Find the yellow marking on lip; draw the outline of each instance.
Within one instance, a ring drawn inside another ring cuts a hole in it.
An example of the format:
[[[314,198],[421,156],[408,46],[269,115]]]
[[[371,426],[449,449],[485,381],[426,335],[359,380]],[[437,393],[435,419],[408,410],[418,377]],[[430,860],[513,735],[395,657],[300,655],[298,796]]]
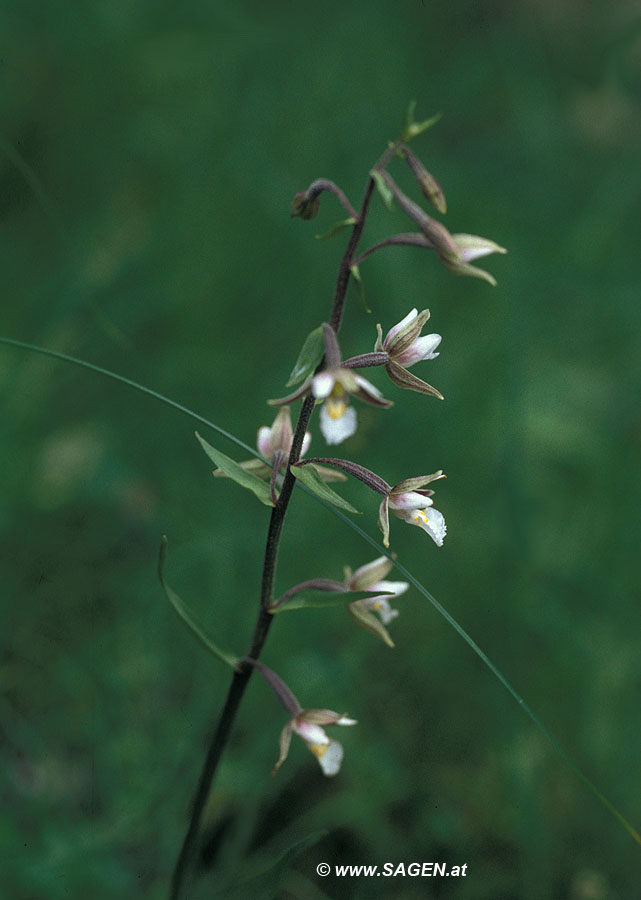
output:
[[[333,419],[336,420],[342,417],[346,411],[348,404],[342,400],[336,400],[331,398],[326,401],[328,415]]]
[[[425,509],[420,510],[416,510],[413,519],[417,523],[420,519],[424,524],[428,524],[428,519],[427,514]]]
[[[319,759],[323,757],[327,750],[330,744],[308,744],[309,748],[315,756]]]

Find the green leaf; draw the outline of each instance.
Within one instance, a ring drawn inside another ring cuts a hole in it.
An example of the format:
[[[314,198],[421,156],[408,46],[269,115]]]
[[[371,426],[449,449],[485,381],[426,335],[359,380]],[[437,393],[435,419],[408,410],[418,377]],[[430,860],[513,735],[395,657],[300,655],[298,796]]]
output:
[[[369,631],[379,638],[388,646],[393,648],[394,644],[387,630],[377,616],[361,604],[357,603],[348,607],[348,611],[357,624]]]
[[[351,265],[350,270],[354,278],[358,294],[361,301],[366,312],[371,314],[372,310],[367,305],[365,297],[364,289],[358,265]]]
[[[324,344],[322,326],[320,326],[308,334],[304,342],[286,385],[290,387],[302,381],[306,378],[312,375],[324,354]]]
[[[281,883],[297,857],[306,850],[316,844],[326,836],[327,831],[317,831],[299,841],[282,854],[270,867],[259,875],[211,894],[212,900],[257,900],[278,900],[282,895],[280,891]]]
[[[286,611],[304,608],[323,608],[344,605],[361,600],[384,596],[394,596],[393,592],[381,591],[335,591],[303,590],[277,606],[278,600],[273,604],[274,608],[268,610],[274,614]]]
[[[324,500],[339,508],[355,514],[361,513],[357,510],[324,483],[311,464],[304,466],[292,466],[291,470],[295,477],[312,492]]]
[[[193,617],[189,612],[181,599],[165,581],[163,573],[168,541],[165,535],[161,541],[158,565],[158,576],[165,594],[177,614],[185,625],[210,653],[236,671],[239,659],[217,647],[212,640],[208,637],[203,628]]]
[[[392,210],[393,200],[393,193],[386,183],[381,173],[377,170],[373,170],[369,173],[375,183],[377,190],[386,206],[388,210]]]
[[[329,230],[322,234],[316,235],[316,239],[321,240],[328,240],[338,235],[346,228],[356,224],[357,219],[350,217],[334,224]]]
[[[243,487],[253,492],[262,503],[270,507],[274,506],[268,484],[227,456],[210,445],[196,432],[196,436],[208,457],[230,478]]]

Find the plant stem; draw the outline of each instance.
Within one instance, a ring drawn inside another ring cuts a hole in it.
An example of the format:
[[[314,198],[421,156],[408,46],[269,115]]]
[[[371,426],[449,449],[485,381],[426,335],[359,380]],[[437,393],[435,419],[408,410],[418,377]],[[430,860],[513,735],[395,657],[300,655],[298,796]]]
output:
[[[194,797],[189,824],[172,877],[169,898],[175,900],[185,897],[194,877],[194,868],[203,816],[215,774],[253,670],[253,666],[246,664],[234,674],[207,753]],[[290,467],[299,460],[303,441],[315,404],[314,396],[309,395],[303,402],[294,434],[287,468],[278,500],[271,513],[266,542],[260,594],[260,604],[250,649],[246,656],[257,661],[262,653],[274,616],[267,610],[273,599],[273,589],[279,545],[285,517],[296,480]],[[370,177],[367,183],[359,214],[340,264],[329,323],[335,332],[339,330],[351,271],[350,265],[363,232],[375,181]],[[385,166],[396,150],[396,145],[387,150],[376,165],[377,170]],[[324,357],[315,371],[323,370]]]

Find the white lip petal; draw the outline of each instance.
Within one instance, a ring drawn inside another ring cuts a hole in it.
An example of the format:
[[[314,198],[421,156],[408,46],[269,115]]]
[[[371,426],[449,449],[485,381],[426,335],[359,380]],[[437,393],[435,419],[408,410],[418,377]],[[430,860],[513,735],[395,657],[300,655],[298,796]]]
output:
[[[423,512],[423,516],[414,520],[408,519],[412,524],[419,525],[433,539],[437,546],[442,546],[446,535],[446,525],[443,515],[437,510],[432,508]]]
[[[344,754],[343,746],[337,741],[331,740],[328,746],[323,748],[322,754],[316,754],[320,765],[324,774],[329,777],[336,775],[340,769]]]
[[[363,605],[369,610],[378,614],[384,626],[388,624],[399,615],[399,611],[390,607],[389,598],[385,596],[378,597],[368,598],[361,601]]]
[[[328,371],[322,372],[313,377],[311,387],[312,394],[318,399],[324,399],[330,395],[335,383],[335,376]]]
[[[357,426],[357,415],[355,410],[351,406],[347,406],[340,417],[334,419],[328,412],[325,403],[320,411],[320,424],[321,432],[327,443],[331,445],[340,443],[355,433]]]

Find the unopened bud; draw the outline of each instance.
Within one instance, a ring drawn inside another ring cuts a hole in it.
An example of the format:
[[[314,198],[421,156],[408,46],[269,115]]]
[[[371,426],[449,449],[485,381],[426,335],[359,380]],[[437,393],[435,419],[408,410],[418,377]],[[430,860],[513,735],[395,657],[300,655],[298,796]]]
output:
[[[438,182],[411,150],[404,148],[403,153],[405,159],[408,165],[418,182],[422,193],[434,206],[441,214],[445,214],[447,210],[446,200],[441,187]]]
[[[320,199],[318,195],[310,199],[306,191],[300,191],[295,195],[290,208],[290,217],[299,217],[305,220],[311,220],[318,214]]]

